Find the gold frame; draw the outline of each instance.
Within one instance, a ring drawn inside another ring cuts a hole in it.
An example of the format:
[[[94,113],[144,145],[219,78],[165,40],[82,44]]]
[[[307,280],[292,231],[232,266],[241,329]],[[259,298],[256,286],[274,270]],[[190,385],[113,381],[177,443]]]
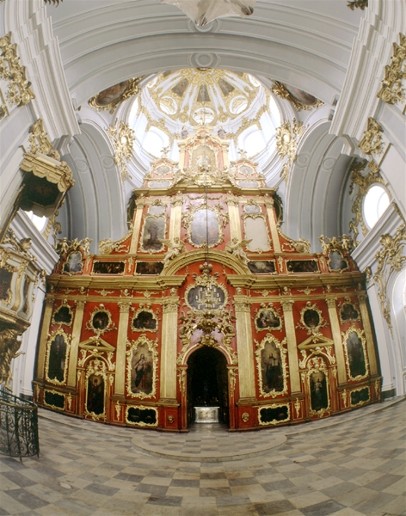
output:
[[[113,321],[111,313],[108,309],[105,308],[104,304],[100,303],[98,307],[94,307],[93,311],[91,312],[88,320],[86,324],[86,328],[93,331],[97,336],[99,336],[116,328],[116,326]],[[102,329],[103,328],[98,328],[94,327],[93,322],[93,318],[98,312],[102,312],[106,314],[108,319],[108,323],[106,327]]]
[[[153,332],[157,332],[159,328],[159,319],[154,311],[149,307],[145,307],[141,305],[138,308],[132,307],[131,310],[133,312],[130,318],[131,322],[131,323],[130,327],[133,332],[146,332],[144,331]],[[147,312],[151,314],[152,314],[152,319],[156,321],[156,326],[154,329],[144,328],[135,328],[133,324],[134,319],[142,312]]]
[[[127,405],[126,408],[125,416],[125,420],[126,424],[131,425],[142,427],[149,427],[154,428],[158,426],[159,420],[159,415],[158,410],[157,408],[153,406],[137,405]],[[128,420],[128,411],[132,408],[137,408],[141,410],[152,410],[155,412],[156,416],[156,423],[152,424],[145,423],[143,422],[139,423],[135,423],[131,421]]]
[[[94,420],[105,420],[107,415],[106,414],[106,407],[108,399],[108,394],[107,389],[111,375],[109,379],[107,372],[109,367],[104,358],[99,356],[90,355],[86,361],[87,363],[85,369],[85,391],[84,414],[91,417]],[[94,374],[96,376],[102,376],[104,381],[103,414],[97,414],[87,410],[89,377]]]
[[[349,406],[352,407],[358,407],[367,404],[371,402],[371,393],[369,384],[364,386],[356,389],[351,389],[353,390],[349,391],[348,396]],[[355,392],[358,392],[363,390],[367,388],[368,394],[368,400],[366,401],[361,401],[355,404],[351,404],[351,394]]]
[[[354,381],[363,380],[369,377],[370,372],[370,368],[367,351],[367,345],[365,337],[364,331],[352,325],[347,331],[342,333],[343,346],[346,366],[348,377],[349,379]],[[361,342],[362,347],[364,356],[365,366],[365,375],[358,375],[354,377],[351,375],[347,344],[348,335],[353,332],[356,333]]]
[[[127,341],[127,349],[126,354],[127,358],[126,371],[126,394],[132,398],[146,399],[144,398],[154,398],[156,395],[157,375],[158,361],[158,339],[152,340],[148,339],[145,335],[142,335],[135,340]],[[140,347],[145,347],[152,356],[152,378],[151,393],[141,392],[134,393],[131,388],[132,370],[132,361],[134,356]]]
[[[300,314],[300,322],[297,323],[296,328],[305,329],[308,335],[320,334],[320,329],[327,325],[327,321],[323,317],[321,309],[314,303],[313,304],[309,301],[307,301],[306,306],[301,309]],[[313,328],[306,325],[304,318],[305,312],[308,310],[313,310],[317,312],[319,317],[319,324],[313,327]]]
[[[146,213],[144,219],[140,233],[139,246],[139,251],[145,253],[149,254],[153,254],[162,253],[165,248],[165,242],[164,242],[166,234],[167,228],[167,218],[166,213],[162,215],[153,215]],[[161,245],[159,249],[144,249],[144,233],[146,224],[149,219],[157,220],[162,219],[164,222],[163,237],[161,241]]]
[[[219,203],[216,205],[210,206],[206,206],[203,198],[200,205],[193,206],[193,201],[197,201],[200,199],[189,199],[191,202],[190,206],[187,208],[187,212],[183,211],[182,214],[182,226],[186,229],[188,242],[195,248],[214,248],[224,242],[224,229],[229,219],[228,214],[224,211]],[[216,242],[209,245],[207,241],[200,244],[195,244],[192,240],[192,224],[194,216],[198,211],[208,212],[209,211],[214,212],[217,218],[218,224],[218,238]],[[217,201],[217,197],[213,199]]]
[[[255,352],[258,383],[258,389],[261,397],[266,398],[274,398],[278,396],[287,395],[288,393],[288,384],[287,379],[288,375],[287,362],[287,342],[286,337],[281,341],[271,334],[268,334],[259,342],[255,340],[256,348]],[[264,350],[267,343],[274,344],[277,349],[279,350],[281,359],[281,364],[283,376],[283,388],[280,392],[273,389],[268,392],[264,391],[263,388],[262,357],[262,351]]]
[[[73,311],[67,300],[68,299],[64,299],[62,303],[57,307],[53,307],[51,323],[57,325],[62,326],[60,325],[72,326],[74,317]],[[71,315],[71,319],[69,323],[63,321],[59,322],[55,321],[55,314],[63,307],[67,308],[70,315]]]
[[[260,426],[275,426],[279,424],[287,423],[287,422],[291,421],[291,417],[290,404],[288,403],[274,403],[270,405],[264,405],[257,408],[258,412],[257,417],[258,417],[258,421]],[[268,409],[266,408],[273,409],[279,408],[282,407],[286,407],[288,415],[287,419],[280,421],[263,422],[261,419],[260,412],[263,409]]]
[[[246,247],[246,250],[251,253],[255,253],[259,254],[269,252],[273,250],[273,244],[271,236],[269,231],[269,227],[267,224],[267,220],[261,208],[261,212],[257,214],[250,214],[244,213],[242,216],[243,224],[244,240],[251,242],[251,240],[247,233],[246,221],[249,219],[253,219],[254,220],[259,218],[263,220],[266,231],[268,248],[260,250],[256,249],[254,250],[249,248],[249,243]]]
[[[352,302],[350,298],[345,298],[342,302],[338,302],[337,305],[337,309],[340,321],[341,324],[345,324],[350,322],[359,321],[361,320],[360,309],[354,302]],[[345,305],[351,305],[358,314],[357,318],[343,319],[341,314],[342,310]]]
[[[266,303],[261,304],[259,309],[258,309],[254,315],[255,319],[255,327],[257,331],[266,331],[264,330],[273,331],[277,331],[282,329],[283,327],[283,316],[280,312],[280,310],[279,310],[274,307],[272,302],[264,304]],[[271,311],[278,319],[279,317],[279,325],[276,327],[266,327],[262,328],[258,327],[257,323],[257,319],[258,319],[261,312],[263,312],[264,311]]]
[[[61,386],[66,385],[67,379],[67,375],[70,356],[71,335],[68,335],[65,331],[59,328],[51,334],[48,338],[46,344],[45,369],[45,377],[46,381],[52,384]],[[49,367],[49,362],[50,348],[52,343],[57,335],[63,335],[66,346],[65,360],[64,365],[63,378],[62,382],[56,379],[50,379],[48,375]]]
[[[66,397],[65,393],[62,393],[52,389],[44,388],[43,393],[43,401],[44,405],[53,409],[54,410],[65,411]],[[64,399],[64,407],[62,408],[58,407],[54,405],[50,405],[50,404],[46,402],[45,398],[45,394],[48,392],[52,394],[56,394],[62,396]]]

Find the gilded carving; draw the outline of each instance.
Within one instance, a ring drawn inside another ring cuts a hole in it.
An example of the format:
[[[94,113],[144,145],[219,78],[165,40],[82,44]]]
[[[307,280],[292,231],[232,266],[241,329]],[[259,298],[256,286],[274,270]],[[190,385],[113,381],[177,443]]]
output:
[[[355,327],[351,327],[342,335],[348,376],[352,380],[359,380],[367,377],[369,369],[368,359],[366,349],[366,340],[363,331]]]
[[[66,383],[71,337],[60,328],[55,332],[50,335],[47,342],[45,362],[45,377],[48,382],[58,385],[63,385]]]
[[[367,130],[365,131],[363,136],[358,145],[361,150],[367,155],[375,154],[380,155],[383,149],[383,142],[382,135],[383,129],[381,125],[373,118],[369,116],[368,121]]]
[[[296,155],[298,142],[298,138],[303,131],[303,124],[293,119],[292,123],[286,122],[279,127],[276,131],[276,141],[277,149],[278,153],[281,158],[287,158],[290,163],[296,160]]]
[[[368,0],[348,0],[347,5],[351,10],[355,10],[353,9],[358,8],[362,10],[366,9],[368,6]]]
[[[301,310],[300,315],[300,322],[295,326],[298,328],[305,329],[308,335],[316,335],[320,333],[320,329],[327,324],[322,315],[320,308],[316,305],[308,301],[305,307]]]
[[[130,397],[143,399],[154,397],[156,393],[157,374],[156,374],[158,362],[158,341],[149,339],[144,335],[142,335],[134,341],[128,341],[126,355],[127,355],[126,378],[126,383],[127,393]]]
[[[18,351],[20,347],[21,343],[17,330],[13,329],[5,329],[0,332],[0,385],[2,384],[7,387],[10,383],[12,374],[11,369],[11,363],[12,359],[18,357],[20,353]]]
[[[104,304],[99,304],[99,306],[95,307],[91,313],[88,321],[85,327],[94,331],[97,336],[99,336],[106,332],[112,331],[116,327],[113,322],[111,312],[105,308]]]
[[[108,239],[101,240],[99,243],[99,253],[103,255],[107,255],[112,253],[116,253],[129,254],[129,242],[125,243],[126,241],[132,233],[132,229],[130,232],[125,235],[122,239],[115,241]]]
[[[278,309],[274,307],[273,303],[262,303],[260,309],[256,312],[255,317],[255,327],[257,331],[272,330],[281,330],[283,325],[283,316]]]
[[[225,250],[234,256],[245,264],[248,264],[249,259],[243,248],[253,240],[240,240],[235,237],[226,245]]]
[[[111,126],[107,129],[114,149],[114,160],[120,172],[122,180],[128,179],[127,161],[131,158],[135,139],[135,134],[133,129],[123,122],[120,121],[116,127]]]
[[[404,248],[406,244],[406,227],[403,225],[397,229],[394,235],[386,234],[382,235],[380,239],[380,248],[375,258],[377,265],[373,278],[378,288],[378,295],[384,316],[389,328],[392,328],[391,318],[390,303],[387,297],[386,288],[390,277],[393,273],[401,270],[406,262],[406,257],[404,254]]]
[[[381,88],[378,93],[378,98],[390,104],[394,104],[405,100],[405,90],[403,86],[403,81],[406,77],[405,69],[404,65],[406,53],[406,34],[400,34],[400,44],[394,43],[393,46],[393,54],[390,63],[385,68],[384,77],[381,84]]]
[[[287,100],[292,103],[295,109],[299,111],[302,110],[310,110],[320,106],[323,104],[321,101],[310,95],[306,94],[307,103],[301,102],[299,98],[291,93],[287,87],[284,84],[274,80],[272,88],[272,92],[282,98]],[[305,93],[300,90],[301,95]]]
[[[134,313],[132,319],[131,327],[133,331],[147,331],[156,332],[158,329],[158,319],[155,313],[148,306],[140,305],[138,309],[132,309]]]
[[[224,241],[223,229],[229,221],[228,215],[224,210],[221,204],[207,206],[207,200],[203,199],[201,203],[196,204],[188,209],[188,211],[183,213],[182,222],[183,227],[187,230],[188,240],[190,244],[197,248],[209,247],[210,248],[218,245]]]
[[[139,85],[143,78],[143,76],[132,78],[114,85],[100,92],[96,95],[89,99],[88,104],[96,110],[106,110],[112,113],[125,100],[138,94],[140,90]]]
[[[106,364],[101,358],[97,358],[88,361],[85,377],[86,387],[85,414],[89,416],[94,420],[106,419],[106,399],[108,383],[110,383],[110,379],[108,378]]]
[[[258,407],[258,421],[261,426],[276,425],[285,422],[289,421],[291,418],[290,412],[290,408],[288,404],[284,404],[272,403],[274,404]]]
[[[7,88],[5,92],[5,96],[10,105],[20,106],[28,104],[35,97],[31,89],[31,84],[26,77],[25,67],[21,65],[20,59],[17,52],[17,45],[11,43],[11,32],[0,38],[0,78],[7,82]],[[0,113],[0,120],[9,114],[7,107],[6,102],[3,102]]]
[[[287,394],[287,342],[284,338],[281,342],[269,333],[261,342],[255,341],[256,347],[255,353],[258,378],[258,384],[259,392],[261,397],[274,397]]]
[[[44,127],[43,119],[38,119],[31,127],[29,137],[30,152],[35,155],[42,154],[50,157],[56,160],[60,161],[60,153],[53,147],[48,135]]]

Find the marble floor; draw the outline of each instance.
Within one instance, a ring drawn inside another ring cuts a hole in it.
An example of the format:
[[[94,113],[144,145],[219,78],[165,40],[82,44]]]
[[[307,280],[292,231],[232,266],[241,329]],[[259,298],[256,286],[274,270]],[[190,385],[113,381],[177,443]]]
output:
[[[245,433],[230,433],[218,424],[196,424],[188,434],[173,434],[108,426],[88,421],[73,419],[40,409],[40,458],[24,458],[22,463],[17,459],[0,457],[0,515],[149,515],[153,516],[272,515],[369,515],[406,515],[406,404],[404,399],[396,399],[331,418],[293,427],[285,427]]]

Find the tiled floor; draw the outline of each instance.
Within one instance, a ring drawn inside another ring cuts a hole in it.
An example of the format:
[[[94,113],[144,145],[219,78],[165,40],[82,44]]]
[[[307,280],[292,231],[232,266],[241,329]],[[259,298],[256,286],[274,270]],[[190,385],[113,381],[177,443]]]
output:
[[[323,515],[406,515],[406,437],[405,433],[406,407],[404,400],[394,400],[336,417],[299,426],[270,429],[258,432],[232,433],[217,425],[197,425],[189,434],[172,434],[114,427],[81,420],[76,420],[45,411],[40,412],[41,458],[14,459],[0,458],[0,514],[55,515],[188,515],[195,516],[230,515],[234,516],[283,514],[316,516]]]

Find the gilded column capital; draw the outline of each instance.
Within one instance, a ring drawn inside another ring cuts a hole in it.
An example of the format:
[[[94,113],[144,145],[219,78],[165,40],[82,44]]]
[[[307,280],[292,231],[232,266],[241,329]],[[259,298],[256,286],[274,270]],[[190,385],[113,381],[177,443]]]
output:
[[[131,302],[129,301],[120,301],[118,302],[120,313],[129,313],[130,308],[131,304]]]
[[[179,304],[179,297],[177,296],[172,296],[164,299],[163,304],[163,313],[166,314],[173,313],[177,313]]]
[[[284,311],[287,312],[291,312],[293,311],[293,307],[294,301],[292,300],[282,300],[281,303]]]
[[[239,198],[234,195],[229,193],[228,192],[226,201],[228,205],[229,206],[238,206],[239,204]]]
[[[239,312],[250,312],[250,308],[249,299],[247,296],[234,296],[234,304],[236,313]]]
[[[328,298],[327,297],[326,301],[328,308],[336,308],[336,298],[330,298],[332,297]]]

